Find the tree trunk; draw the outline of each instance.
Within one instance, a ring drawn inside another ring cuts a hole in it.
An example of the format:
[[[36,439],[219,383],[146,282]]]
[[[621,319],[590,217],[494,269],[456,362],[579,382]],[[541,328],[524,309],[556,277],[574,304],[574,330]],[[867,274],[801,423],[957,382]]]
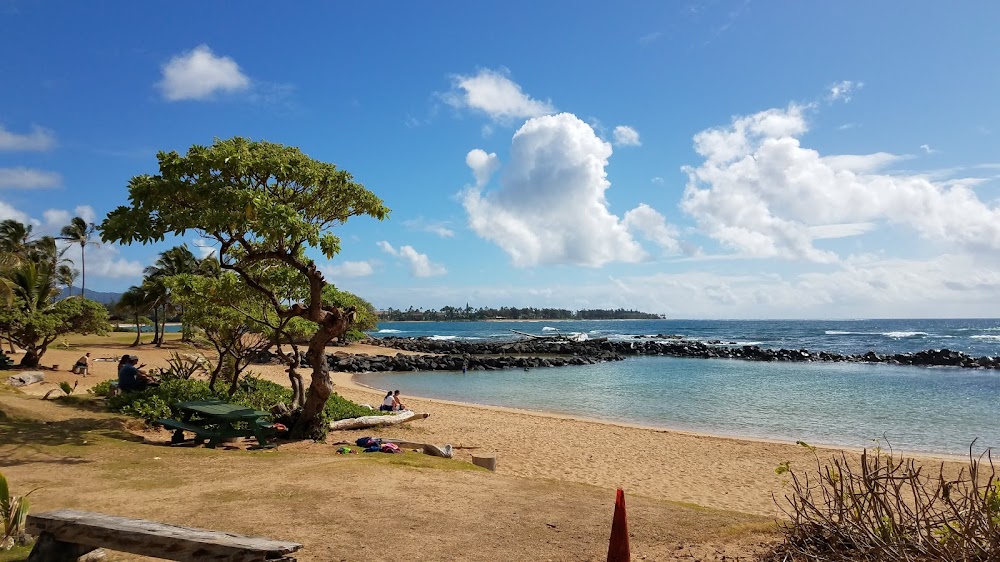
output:
[[[151,342],[152,344],[156,344],[159,339],[159,306],[153,308],[153,314],[154,336]]]
[[[323,425],[322,411],[333,390],[333,385],[329,372],[325,349],[328,343],[346,332],[353,314],[353,309],[336,309],[322,311],[319,318],[314,319],[319,325],[317,332],[310,340],[306,357],[313,370],[311,384],[301,413],[290,432],[290,437],[294,439],[310,438],[319,439],[327,433]]]
[[[137,333],[135,341],[132,343],[130,347],[137,347],[141,342],[141,328],[139,316],[140,315],[136,314],[135,319],[136,329]]]
[[[160,331],[160,337],[156,345],[157,348],[161,347],[165,339],[165,329],[167,321],[167,310],[165,305],[164,307],[163,314],[163,318]]]
[[[292,398],[292,408],[302,408],[305,402],[304,383],[302,376],[298,373],[297,369],[299,366],[298,352],[293,354],[292,358],[289,362],[289,366],[287,370],[293,393]]]
[[[41,356],[34,345],[29,346],[25,346],[25,354],[18,366],[29,368],[37,368],[39,365]]]
[[[85,259],[85,248],[86,242],[81,245],[81,297],[86,298],[85,293],[85,282],[86,278]]]

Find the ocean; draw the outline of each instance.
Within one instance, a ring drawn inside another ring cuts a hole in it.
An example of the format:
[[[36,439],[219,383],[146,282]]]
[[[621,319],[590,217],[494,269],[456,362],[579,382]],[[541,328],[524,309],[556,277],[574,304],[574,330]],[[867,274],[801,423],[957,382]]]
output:
[[[1000,447],[1000,371],[940,367],[928,368],[856,363],[763,363],[734,360],[655,357],[633,357],[623,361],[584,366],[540,369],[475,372],[368,373],[357,377],[361,383],[382,389],[397,388],[407,395],[559,413],[604,420],[722,435],[851,447],[891,446],[902,451],[942,454],[967,454],[974,439],[976,451]],[[865,320],[745,321],[669,320],[533,322],[433,322],[381,323],[373,336],[423,337],[485,341],[518,338],[511,330],[541,335],[563,334],[628,340],[638,336],[681,336],[691,339],[768,347],[858,354],[872,350],[881,354],[946,348],[978,356],[1000,356],[1000,319],[968,320]]]

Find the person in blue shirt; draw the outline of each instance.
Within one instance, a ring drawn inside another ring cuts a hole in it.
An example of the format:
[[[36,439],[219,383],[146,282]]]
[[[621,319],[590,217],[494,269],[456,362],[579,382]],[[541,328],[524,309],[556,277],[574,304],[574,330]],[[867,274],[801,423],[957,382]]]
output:
[[[134,355],[130,355],[119,370],[118,377],[118,384],[119,388],[122,392],[137,391],[143,390],[148,387],[155,384],[150,378],[137,367],[138,357]]]

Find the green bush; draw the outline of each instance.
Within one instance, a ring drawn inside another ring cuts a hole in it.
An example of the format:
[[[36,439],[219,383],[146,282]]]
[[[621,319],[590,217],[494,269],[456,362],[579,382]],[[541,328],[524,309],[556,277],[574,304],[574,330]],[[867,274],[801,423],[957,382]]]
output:
[[[113,411],[150,421],[158,419],[175,417],[180,414],[174,407],[176,403],[198,400],[217,399],[263,411],[269,411],[277,404],[289,404],[292,398],[290,389],[269,381],[250,375],[241,380],[234,395],[228,396],[225,390],[212,391],[205,381],[193,379],[176,379],[164,380],[158,387],[151,387],[139,392],[129,392],[114,396],[110,395],[111,381],[106,381],[94,386],[89,392],[99,396],[106,396],[109,408]],[[343,419],[376,414],[380,413],[352,402],[334,393],[330,397],[324,408],[323,419],[325,423]]]
[[[377,415],[383,412],[365,407],[346,399],[333,392],[326,403],[323,412],[324,422],[328,423],[334,421],[364,416]]]
[[[110,396],[112,387],[112,383],[117,381],[110,380],[106,380],[99,383],[88,389],[88,393],[98,396],[105,397]]]

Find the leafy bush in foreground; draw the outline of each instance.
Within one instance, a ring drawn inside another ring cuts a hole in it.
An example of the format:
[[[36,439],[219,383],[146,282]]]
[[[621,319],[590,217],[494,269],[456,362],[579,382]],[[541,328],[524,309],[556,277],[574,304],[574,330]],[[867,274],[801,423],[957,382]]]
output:
[[[817,457],[817,473],[798,474],[785,463],[777,472],[786,472],[792,477],[792,491],[785,498],[787,505],[778,504],[791,520],[784,529],[785,541],[764,560],[773,561],[845,561],[849,560],[900,561],[960,560],[966,562],[995,561],[1000,559],[1000,484],[989,449],[977,458],[970,447],[969,462],[953,480],[945,476],[943,462],[937,473],[924,474],[922,467],[890,450],[887,454],[880,449],[862,452],[860,463],[851,461],[842,453],[823,465]]]
[[[171,379],[162,381],[159,386],[148,388],[140,392],[125,393],[115,396],[110,395],[111,381],[105,381],[90,389],[93,394],[106,397],[110,410],[149,421],[179,416],[179,412],[173,407],[176,403],[197,400],[216,399],[268,412],[277,404],[289,404],[291,400],[291,390],[275,383],[249,375],[239,383],[236,393],[229,397],[224,390],[211,391],[207,382],[194,379]],[[350,401],[334,393],[327,402],[323,411],[323,420],[327,422],[380,413]]]

